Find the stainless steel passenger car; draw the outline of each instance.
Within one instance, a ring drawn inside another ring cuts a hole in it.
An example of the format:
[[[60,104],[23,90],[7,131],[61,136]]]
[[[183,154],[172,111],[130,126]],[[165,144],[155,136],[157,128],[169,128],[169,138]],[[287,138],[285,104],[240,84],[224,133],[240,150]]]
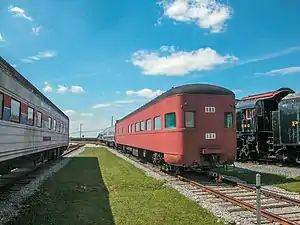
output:
[[[107,128],[101,133],[100,134],[102,137],[102,141],[107,145],[112,147],[115,146],[115,126],[112,126]]]
[[[34,162],[55,157],[61,154],[68,147],[69,137],[69,118],[55,105],[36,88],[1,57],[0,58],[0,174],[6,172],[13,167],[17,167],[24,163]]]

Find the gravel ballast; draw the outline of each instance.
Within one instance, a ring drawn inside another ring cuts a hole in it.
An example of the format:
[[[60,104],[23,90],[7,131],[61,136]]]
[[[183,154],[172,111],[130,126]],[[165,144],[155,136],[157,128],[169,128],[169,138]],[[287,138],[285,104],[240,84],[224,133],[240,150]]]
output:
[[[286,167],[279,167],[275,165],[251,165],[243,163],[235,162],[235,167],[236,167],[253,171],[261,173],[265,173],[282,175],[287,177],[288,178],[295,178],[300,176],[300,168]]]
[[[68,164],[72,157],[77,155],[84,151],[85,147],[83,147],[77,150],[76,150],[68,155],[64,156],[65,158],[48,169],[44,171],[35,179],[28,184],[22,187],[17,191],[10,194],[5,200],[1,200],[0,203],[0,225],[4,224],[8,222],[13,218],[19,215],[22,208],[27,206],[23,205],[23,203],[28,197],[32,196],[35,192],[39,190],[40,185],[48,178]],[[86,145],[86,147],[92,147],[95,145]]]

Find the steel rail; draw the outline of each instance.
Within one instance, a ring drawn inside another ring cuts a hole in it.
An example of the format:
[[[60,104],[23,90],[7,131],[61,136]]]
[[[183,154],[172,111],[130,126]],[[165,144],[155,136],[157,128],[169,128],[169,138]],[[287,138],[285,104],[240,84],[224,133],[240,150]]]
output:
[[[190,183],[198,187],[203,190],[216,196],[227,201],[239,206],[250,211],[255,214],[256,214],[256,207],[244,202],[241,200],[235,199],[235,198],[222,193],[206,186],[198,183],[192,180],[179,176],[177,176],[179,179]],[[283,225],[299,225],[299,223],[297,223],[291,220],[284,218],[272,213],[265,210],[261,210],[261,215],[271,222],[278,222]]]
[[[286,202],[288,202],[296,206],[299,206],[300,208],[300,200],[291,198],[289,197],[283,196],[279,194],[264,190],[261,190],[261,193],[266,196],[276,198],[274,199],[283,200]],[[237,183],[236,186],[240,187],[246,190],[252,191],[256,191],[256,188],[243,184]]]

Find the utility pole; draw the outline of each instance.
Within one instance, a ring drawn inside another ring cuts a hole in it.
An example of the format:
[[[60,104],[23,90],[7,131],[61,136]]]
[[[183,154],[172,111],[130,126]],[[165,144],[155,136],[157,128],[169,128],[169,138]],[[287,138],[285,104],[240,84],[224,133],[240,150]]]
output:
[[[83,123],[78,124],[80,125],[80,130],[79,128],[80,134],[80,141],[82,137],[81,132],[82,134],[82,127]]]

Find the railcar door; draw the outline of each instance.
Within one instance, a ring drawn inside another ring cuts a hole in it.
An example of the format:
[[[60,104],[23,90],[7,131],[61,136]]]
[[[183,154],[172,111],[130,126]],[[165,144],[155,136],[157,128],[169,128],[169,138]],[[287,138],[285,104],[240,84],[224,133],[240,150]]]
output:
[[[299,113],[300,107],[299,109],[299,104],[297,104],[293,101],[289,102],[280,104],[280,131],[281,143],[289,145],[290,144],[299,144]]]

